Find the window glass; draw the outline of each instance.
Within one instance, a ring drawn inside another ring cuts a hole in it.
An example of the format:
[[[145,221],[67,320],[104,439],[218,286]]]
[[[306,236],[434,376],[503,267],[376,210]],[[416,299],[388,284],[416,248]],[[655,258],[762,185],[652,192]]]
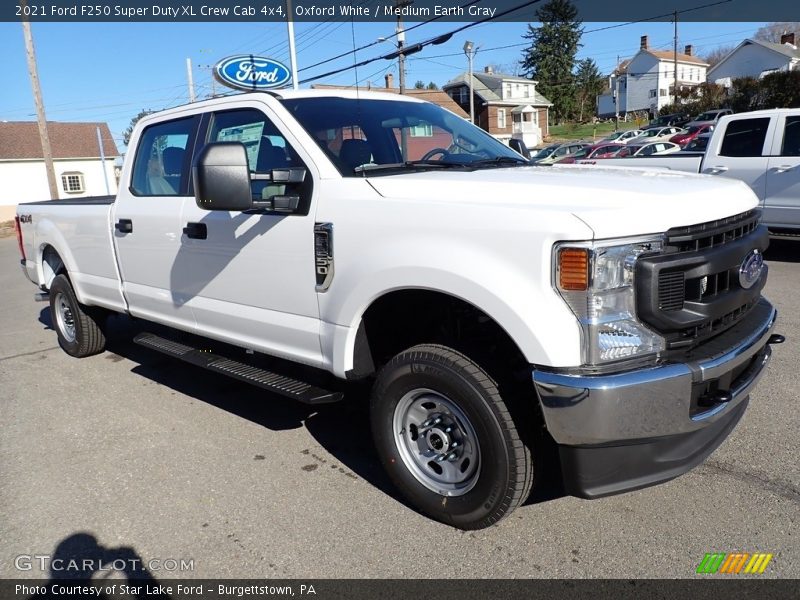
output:
[[[781,152],[781,156],[800,156],[800,116],[792,116],[786,118],[786,123],[784,132]]]
[[[136,152],[131,189],[137,196],[172,196],[187,195],[189,176],[189,162],[186,151],[197,122],[196,116],[183,119],[161,123],[147,127],[140,138]]]
[[[433,150],[441,150],[425,159],[452,165],[465,165],[476,161],[504,157],[518,159],[519,155],[484,131],[451,112],[431,103],[399,100],[385,100],[328,97],[283,99],[283,104],[306,130],[345,177],[364,176],[362,166],[401,165],[406,161],[420,160]],[[382,173],[373,168],[372,173]]]
[[[285,169],[304,165],[285,138],[270,120],[260,111],[252,108],[215,113],[207,137],[207,142],[241,142],[246,148],[250,171],[254,173],[268,174],[274,169]],[[263,180],[255,180],[250,183],[254,199],[267,199],[276,195],[284,195],[286,186],[282,184],[276,184]],[[332,133],[326,131],[324,135],[328,136]]]
[[[85,191],[83,174],[79,172],[66,172],[61,175],[62,187],[63,191],[67,193],[82,193]]]
[[[764,118],[742,119],[729,122],[723,140],[720,155],[734,157],[752,157],[761,156],[770,118]]]

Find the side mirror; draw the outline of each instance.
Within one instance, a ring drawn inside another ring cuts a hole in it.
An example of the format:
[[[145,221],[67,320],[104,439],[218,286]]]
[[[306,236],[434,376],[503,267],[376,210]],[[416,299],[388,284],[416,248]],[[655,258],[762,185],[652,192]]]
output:
[[[244,145],[239,142],[217,142],[207,144],[199,154],[193,168],[195,198],[198,207],[207,210],[244,211],[252,208],[251,181],[247,153]]]
[[[519,139],[513,138],[509,140],[509,147],[527,159],[531,158],[530,152],[525,143]]]

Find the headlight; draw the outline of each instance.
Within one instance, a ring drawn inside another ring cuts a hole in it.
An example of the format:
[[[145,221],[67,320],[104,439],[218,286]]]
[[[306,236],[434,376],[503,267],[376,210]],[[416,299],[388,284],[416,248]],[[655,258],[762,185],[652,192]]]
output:
[[[636,262],[641,254],[660,251],[664,240],[660,237],[610,240],[594,242],[557,244],[554,250],[554,286],[579,320],[583,333],[584,342],[583,363],[594,366],[610,362],[657,353],[664,349],[664,339],[649,329],[636,318],[634,277]]]

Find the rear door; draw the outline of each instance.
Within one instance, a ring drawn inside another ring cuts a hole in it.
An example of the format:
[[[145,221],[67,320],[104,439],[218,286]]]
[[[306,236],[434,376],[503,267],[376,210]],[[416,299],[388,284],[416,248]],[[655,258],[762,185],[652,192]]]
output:
[[[161,121],[145,127],[138,138],[130,146],[136,150],[132,162],[122,177],[129,184],[120,188],[115,206],[113,236],[124,292],[131,315],[189,330],[194,329],[194,318],[183,297],[175,289],[175,262],[181,250],[181,214],[183,199],[189,195],[191,153],[200,118],[196,115]]]
[[[800,228],[800,114],[792,114],[784,113],[778,117],[777,127],[772,154],[769,158],[766,176],[766,191],[763,220],[766,224],[777,227],[785,227]]]
[[[748,184],[763,203],[766,191],[766,173],[775,125],[776,117],[765,115],[751,116],[737,115],[723,121],[718,127],[711,139],[702,167],[702,173],[725,176],[741,180]]]

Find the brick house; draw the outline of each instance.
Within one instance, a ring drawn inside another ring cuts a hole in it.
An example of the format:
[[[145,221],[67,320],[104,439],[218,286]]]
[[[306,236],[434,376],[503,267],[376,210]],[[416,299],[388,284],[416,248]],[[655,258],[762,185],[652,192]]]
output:
[[[517,76],[500,73],[494,73],[491,67],[485,67],[484,72],[473,72],[472,77],[472,86],[474,101],[475,124],[506,143],[513,138],[522,140],[528,147],[537,146],[549,133],[548,125],[549,109],[553,103],[536,91],[536,81]],[[465,112],[469,113],[469,73],[464,72],[448,82],[443,89]]]
[[[116,194],[115,161],[120,154],[106,123],[80,123],[48,122],[48,130],[53,158],[59,199]],[[0,223],[13,218],[18,203],[51,199],[37,122],[0,122]],[[98,140],[98,127],[103,144],[103,160]]]

